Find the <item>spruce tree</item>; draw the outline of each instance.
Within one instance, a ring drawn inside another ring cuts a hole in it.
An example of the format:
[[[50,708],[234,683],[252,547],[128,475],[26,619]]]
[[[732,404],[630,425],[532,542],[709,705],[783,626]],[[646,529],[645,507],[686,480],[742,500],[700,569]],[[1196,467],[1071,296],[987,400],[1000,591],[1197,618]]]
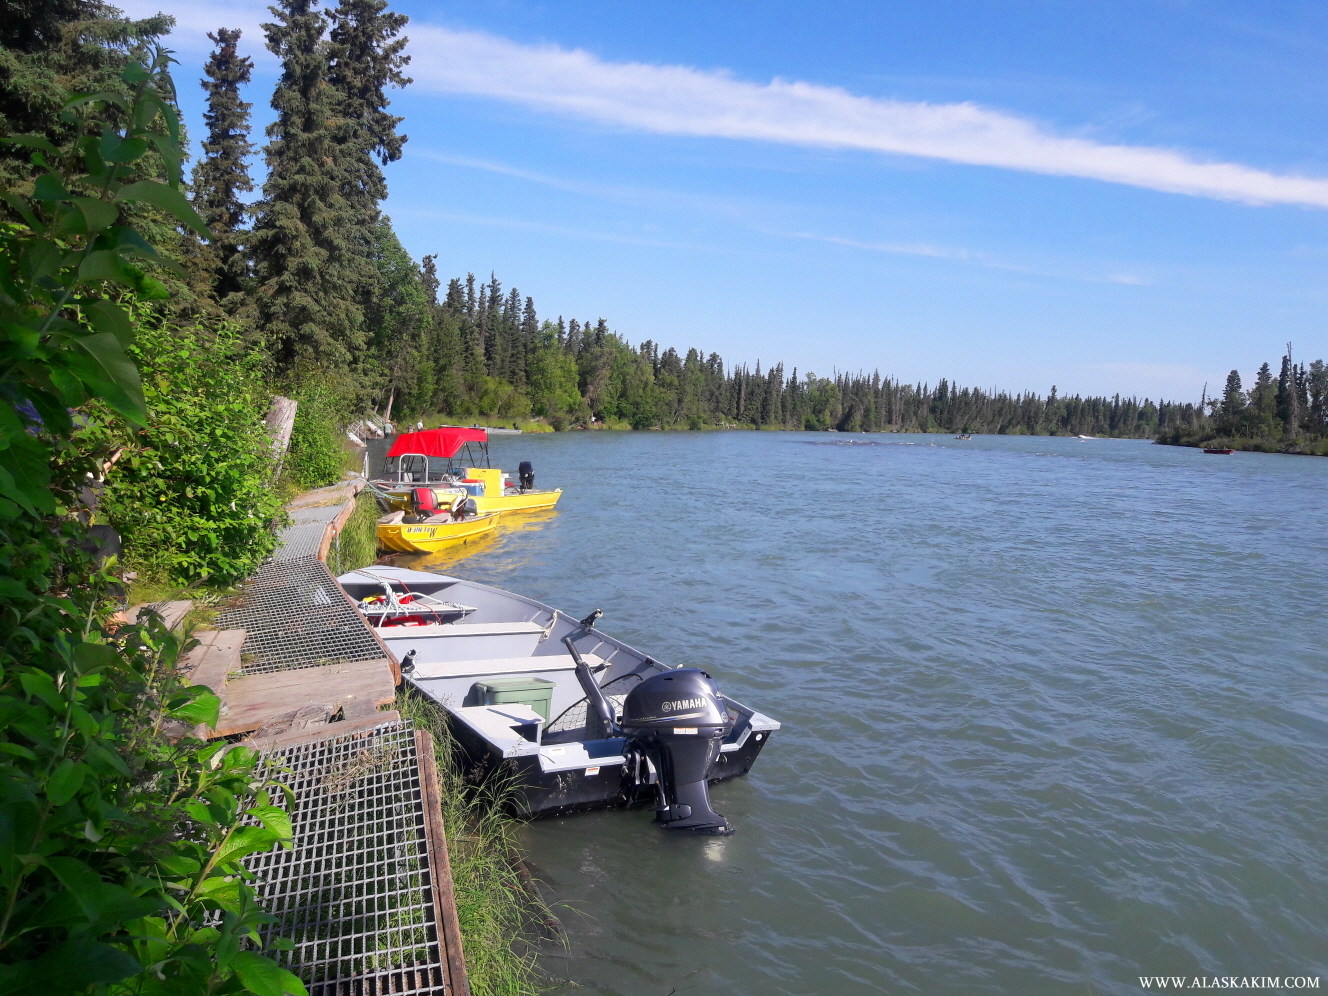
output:
[[[440,286],[440,281],[437,274],[436,260],[437,256],[434,254],[423,257],[420,272],[422,284],[431,307],[438,307],[437,292]],[[451,291],[451,283],[449,285],[449,295]],[[452,284],[458,283],[454,279]]]
[[[241,230],[246,207],[239,195],[254,190],[246,160],[253,150],[249,140],[251,104],[240,100],[240,86],[251,81],[252,60],[238,55],[237,46],[241,31],[221,28],[207,37],[217,46],[203,70],[209,79],[200,84],[207,94],[207,109],[203,115],[209,133],[202,143],[203,157],[195,167],[193,174],[195,208],[208,224],[215,238],[211,248],[215,256],[216,275],[214,293],[219,302],[242,290],[247,272],[240,252]]]
[[[8,0],[0,8],[0,137],[23,134],[39,134],[66,151],[78,133],[77,115],[62,115],[63,104],[77,93],[111,92],[128,96],[131,89],[120,76],[128,61],[146,59],[149,48],[174,27],[174,18],[161,14],[138,21],[125,18],[120,10],[100,0]],[[0,144],[0,182],[8,184],[34,175],[35,168],[31,163],[31,149]],[[112,123],[117,123],[119,112],[111,106],[100,112]]]
[[[409,19],[404,15],[387,12],[387,0],[341,0],[337,8],[328,12],[332,25],[329,37],[329,82],[336,93],[340,155],[346,158],[345,195],[365,227],[376,222],[379,202],[387,197],[387,184],[380,166],[400,159],[407,137],[396,132],[403,118],[389,113],[386,88],[407,86],[412,81],[401,72],[411,59],[403,51],[409,39],[397,36]]]
[[[282,61],[282,74],[271,103],[278,117],[267,129],[266,160],[270,170],[250,242],[257,279],[249,311],[266,338],[280,374],[345,371],[363,343],[361,295],[367,264],[363,239],[357,240],[351,228],[352,214],[344,198],[346,162],[335,146],[331,120],[338,109],[335,90],[328,84],[324,16],[314,9],[316,0],[280,0],[272,9],[278,20],[263,25],[269,49]]]

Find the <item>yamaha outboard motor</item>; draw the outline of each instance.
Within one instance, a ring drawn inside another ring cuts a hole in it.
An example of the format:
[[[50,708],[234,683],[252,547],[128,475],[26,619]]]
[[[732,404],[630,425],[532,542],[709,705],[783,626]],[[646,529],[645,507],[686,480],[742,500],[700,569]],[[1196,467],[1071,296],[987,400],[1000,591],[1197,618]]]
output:
[[[711,809],[707,777],[720,752],[722,742],[732,728],[733,723],[708,673],[696,668],[682,668],[654,675],[638,684],[625,698],[621,723],[622,735],[631,738],[651,759],[659,773],[660,802],[656,819],[667,828],[715,834],[733,833],[726,819]]]
[[[534,483],[534,478],[533,465],[531,461],[521,461],[519,464],[519,486],[522,491],[528,491],[533,489]]]

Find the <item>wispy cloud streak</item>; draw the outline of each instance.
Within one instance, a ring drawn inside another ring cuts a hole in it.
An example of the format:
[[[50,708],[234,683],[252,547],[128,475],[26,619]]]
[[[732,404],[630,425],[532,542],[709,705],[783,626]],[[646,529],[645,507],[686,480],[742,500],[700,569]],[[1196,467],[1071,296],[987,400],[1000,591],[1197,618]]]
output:
[[[814,147],[864,150],[1045,174],[1078,177],[1175,193],[1255,204],[1295,204],[1328,208],[1328,179],[1273,173],[1234,163],[1206,162],[1172,149],[1104,143],[1055,133],[1034,121],[969,103],[932,104],[859,96],[840,88],[780,79],[763,84],[737,79],[730,74],[677,65],[607,62],[583,50],[570,50],[551,44],[527,45],[480,32],[454,30],[416,22],[410,26],[413,78],[421,89],[494,98],[627,129],[663,134],[713,137]]]

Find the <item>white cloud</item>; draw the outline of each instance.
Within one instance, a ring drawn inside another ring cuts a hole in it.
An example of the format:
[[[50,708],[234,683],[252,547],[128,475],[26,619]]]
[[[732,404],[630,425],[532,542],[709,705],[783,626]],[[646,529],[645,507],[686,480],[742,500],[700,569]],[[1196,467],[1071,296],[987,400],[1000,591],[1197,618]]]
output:
[[[618,127],[659,134],[723,138],[825,148],[865,150],[1054,175],[1073,176],[1175,193],[1256,204],[1295,204],[1328,208],[1328,179],[1272,173],[1235,163],[1202,161],[1175,149],[1111,144],[1056,133],[1034,121],[969,103],[934,104],[858,96],[841,88],[779,79],[763,84],[686,66],[607,62],[586,51],[548,44],[528,45],[480,32],[456,30],[416,21],[407,26],[412,62],[409,70],[417,90],[494,98]],[[266,4],[252,0],[195,0],[189,3],[122,0],[117,5],[136,17],[164,9],[180,22],[167,43],[189,54],[208,50],[206,32],[222,25],[244,29],[244,49],[262,65],[270,62],[259,24],[272,18]]]
[[[1167,148],[1107,144],[1053,133],[1036,122],[969,103],[931,104],[858,96],[840,88],[779,79],[763,84],[736,79],[730,74],[682,66],[607,62],[583,50],[570,50],[551,44],[527,45],[479,32],[455,30],[417,22],[410,25],[411,74],[420,90],[495,98],[614,126],[660,134],[715,137],[817,147],[866,150],[1055,175],[1080,177],[1169,192],[1256,204],[1285,203],[1328,208],[1328,179],[1276,174],[1233,163],[1205,162]]]

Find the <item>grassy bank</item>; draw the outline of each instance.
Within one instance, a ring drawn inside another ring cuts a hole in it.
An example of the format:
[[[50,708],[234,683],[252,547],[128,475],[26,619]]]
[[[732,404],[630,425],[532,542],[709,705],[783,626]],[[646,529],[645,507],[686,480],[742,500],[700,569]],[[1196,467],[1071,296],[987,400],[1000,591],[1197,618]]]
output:
[[[551,914],[523,879],[517,832],[519,822],[504,814],[502,789],[479,788],[467,782],[442,710],[416,694],[400,691],[395,704],[402,716],[429,730],[434,738],[441,799],[463,945],[471,989],[475,996],[531,996],[541,991],[544,978],[537,969],[534,948],[528,942],[533,926],[551,920]]]
[[[377,522],[380,512],[374,495],[366,488],[358,494],[354,511],[334,540],[328,552],[327,565],[335,576],[373,564],[377,558]]]

